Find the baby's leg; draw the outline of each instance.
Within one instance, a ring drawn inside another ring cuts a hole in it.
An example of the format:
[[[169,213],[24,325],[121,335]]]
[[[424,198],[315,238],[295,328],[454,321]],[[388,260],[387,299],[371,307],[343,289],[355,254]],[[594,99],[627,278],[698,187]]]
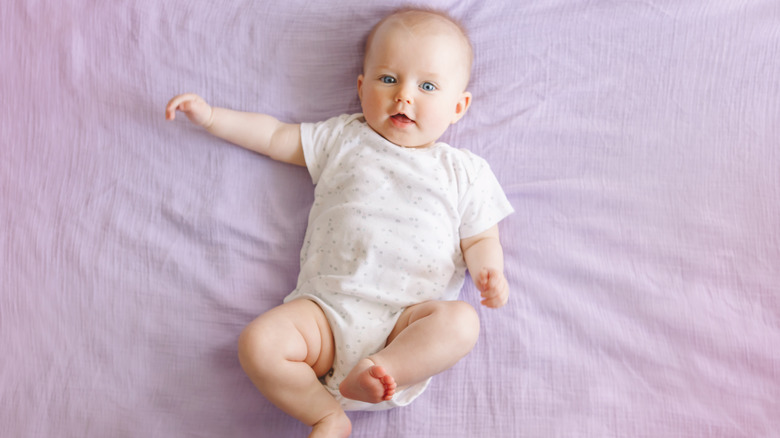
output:
[[[313,428],[310,437],[348,437],[351,431],[351,423],[339,404],[317,379],[331,369],[334,355],[334,345],[332,333],[324,314],[318,305],[309,300],[298,299],[274,308],[257,318],[244,329],[239,340],[239,357],[242,367],[255,385],[266,398],[290,415]]]
[[[467,303],[460,301],[429,301],[409,307],[405,310],[388,338],[387,345],[383,350],[363,360],[353,369],[340,386],[340,391],[345,397],[372,403],[377,403],[391,396],[397,386],[401,388],[420,382],[451,367],[472,350],[478,338],[479,332],[479,320],[475,310]]]

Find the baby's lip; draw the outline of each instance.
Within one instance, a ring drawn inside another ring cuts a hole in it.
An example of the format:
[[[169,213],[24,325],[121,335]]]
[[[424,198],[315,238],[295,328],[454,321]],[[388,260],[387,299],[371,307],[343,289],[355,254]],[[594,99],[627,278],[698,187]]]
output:
[[[415,121],[403,113],[398,113],[396,114],[391,116],[392,119],[397,122],[405,124],[408,123],[415,123]]]

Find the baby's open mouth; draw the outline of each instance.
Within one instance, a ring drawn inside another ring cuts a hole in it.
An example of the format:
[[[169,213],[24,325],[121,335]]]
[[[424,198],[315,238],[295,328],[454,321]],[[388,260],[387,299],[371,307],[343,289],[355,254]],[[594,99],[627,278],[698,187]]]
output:
[[[394,115],[390,117],[396,122],[402,124],[407,124],[414,123],[414,120],[410,119],[409,117],[402,113],[401,113]]]

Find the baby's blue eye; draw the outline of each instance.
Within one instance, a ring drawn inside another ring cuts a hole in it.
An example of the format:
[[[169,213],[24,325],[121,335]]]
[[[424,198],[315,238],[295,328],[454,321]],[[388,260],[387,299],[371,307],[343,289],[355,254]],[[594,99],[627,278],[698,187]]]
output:
[[[392,84],[396,83],[396,79],[390,76],[384,76],[380,78],[381,81],[386,84]]]
[[[425,91],[431,92],[436,90],[437,89],[435,85],[429,82],[425,82],[421,84],[420,87],[421,88]]]

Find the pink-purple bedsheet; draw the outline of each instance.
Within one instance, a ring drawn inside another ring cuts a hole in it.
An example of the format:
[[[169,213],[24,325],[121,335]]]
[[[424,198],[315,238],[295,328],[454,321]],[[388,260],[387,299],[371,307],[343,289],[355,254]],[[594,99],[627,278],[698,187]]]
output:
[[[769,437],[780,431],[780,4],[775,0],[518,1],[444,0],[426,2],[460,17],[471,34],[477,55],[471,85],[475,100],[468,115],[444,139],[488,159],[517,212],[500,224],[512,297],[502,310],[480,308],[474,286],[466,285],[461,298],[477,306],[483,326],[476,350],[452,369],[435,378],[429,390],[409,407],[384,412],[351,414],[355,437]],[[245,323],[277,304],[295,286],[299,251],[314,190],[305,169],[276,163],[216,139],[182,119],[165,122],[162,108],[175,93],[198,92],[215,105],[270,113],[288,122],[315,121],[360,109],[355,89],[361,64],[362,40],[375,20],[407,1],[366,1],[4,0],[0,6],[0,435],[13,437],[303,437],[309,431],[266,401],[243,374],[236,356],[236,340]]]

